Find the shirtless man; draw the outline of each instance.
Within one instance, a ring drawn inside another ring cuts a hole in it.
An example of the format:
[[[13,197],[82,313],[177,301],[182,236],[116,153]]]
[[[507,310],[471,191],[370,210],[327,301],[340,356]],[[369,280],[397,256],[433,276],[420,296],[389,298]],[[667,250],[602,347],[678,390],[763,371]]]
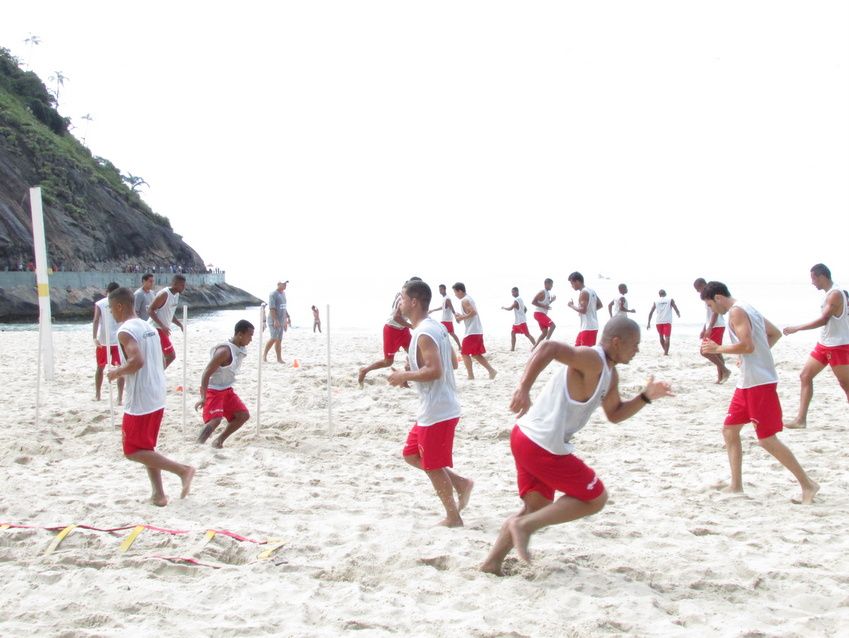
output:
[[[705,322],[699,336],[700,342],[706,338],[710,339],[720,346],[722,344],[725,328],[725,322],[724,318],[711,310],[709,306],[705,303],[706,313],[706,317]],[[717,379],[716,384],[721,384],[728,380],[731,374],[730,369],[725,365],[723,355],[716,353],[709,353],[701,352],[702,356],[706,358],[717,367]],[[700,295],[707,283],[704,278],[697,278],[693,284],[696,291]]]
[[[447,289],[445,284],[440,284],[438,287],[442,300],[441,305],[429,310],[428,314],[441,311],[441,324],[445,327],[447,332],[455,341],[459,350],[461,346],[459,339],[456,334],[454,329],[455,315],[456,314],[451,300],[447,295]]]
[[[474,379],[472,364],[472,358],[485,368],[489,374],[490,379],[494,379],[497,373],[484,356],[486,351],[483,339],[482,326],[475,302],[466,292],[465,284],[458,282],[452,286],[455,295],[461,303],[462,313],[456,314],[456,320],[465,322],[465,335],[460,349],[467,372],[468,379]]]
[[[667,298],[666,290],[662,289],[658,292],[659,298],[653,304],[648,317],[646,330],[650,329],[651,319],[656,309],[657,311],[656,326],[664,356],[668,355],[671,339],[672,311],[674,311],[680,319],[680,313],[673,298]]]
[[[195,411],[203,407],[203,416],[204,426],[198,439],[198,443],[204,443],[219,425],[223,419],[227,420],[227,427],[213,442],[213,447],[222,448],[225,441],[249,419],[249,411],[233,389],[235,378],[247,353],[246,348],[251,342],[254,332],[254,326],[246,320],[240,320],[235,325],[233,337],[228,340],[213,347],[211,351],[211,358],[202,375],[200,390],[200,399],[195,405]]]
[[[170,326],[172,322],[183,331],[182,323],[176,318],[175,313],[179,303],[180,295],[185,290],[186,278],[181,274],[175,274],[170,286],[159,291],[149,309],[150,318],[149,323],[158,331],[164,359],[164,368],[166,368],[175,360],[176,356],[174,348],[170,338],[171,331]]]
[[[629,292],[626,284],[623,283],[618,285],[618,291],[620,295],[617,299],[611,301],[608,305],[608,309],[610,317],[617,316],[621,314],[627,315],[627,313],[635,313],[636,309],[630,309],[628,303],[627,298],[624,296]],[[614,304],[615,306],[615,314],[614,311]]]
[[[384,355],[383,359],[376,361],[368,366],[358,369],[358,384],[362,389],[367,374],[373,370],[390,367],[393,363],[395,354],[402,348],[407,353],[411,337],[410,329],[412,325],[402,316],[400,306],[402,293],[398,292],[394,298],[391,313],[383,328],[383,347]],[[409,281],[421,281],[420,277],[412,277]]]
[[[109,371],[107,375],[109,382],[126,377],[126,400],[122,425],[122,439],[123,451],[126,458],[144,465],[152,488],[152,503],[157,506],[166,506],[168,501],[162,482],[162,470],[178,475],[182,484],[181,498],[185,498],[189,493],[195,471],[194,467],[172,461],[155,451],[166,400],[166,383],[161,345],[154,328],[134,315],[134,294],[129,288],[118,288],[109,294],[109,307],[115,321],[120,324],[118,331],[118,341],[120,345],[121,365]]]
[[[671,386],[650,377],[643,391],[625,402],[619,395],[617,364],[628,364],[639,350],[640,329],[637,323],[623,316],[612,318],[605,326],[600,347],[573,347],[561,342],[550,341],[538,347],[531,356],[511,400],[510,409],[520,417],[511,433],[511,448],[516,466],[519,495],[524,504],[520,511],[506,520],[496,541],[481,567],[482,571],[500,575],[505,557],[514,546],[521,560],[530,561],[528,547],[531,534],[545,527],[572,521],[600,512],[607,500],[607,491],[594,471],[575,455],[570,439],[586,424],[597,407],[601,405],[608,420],[616,424],[629,418],[656,399],[672,395]],[[530,399],[530,392],[536,379],[553,360],[564,365],[556,370],[533,404]],[[554,501],[556,491],[564,494]]]
[[[777,392],[778,377],[770,348],[781,338],[781,332],[750,305],[733,299],[725,283],[710,281],[700,295],[717,314],[728,315],[727,324],[732,345],[719,345],[708,338],[702,340],[702,351],[742,356],[741,376],[734,394],[724,423],[723,434],[731,471],[731,483],[724,491],[731,493],[743,492],[742,475],[742,446],[740,435],[743,426],[751,421],[754,425],[759,444],[793,474],[802,489],[801,497],[793,502],[811,504],[819,488],[818,484],[810,479],[793,454],[776,436],[782,429],[782,411]]]
[[[544,281],[544,288],[535,295],[532,304],[536,309],[533,315],[541,330],[541,334],[536,343],[537,345],[546,339],[550,339],[557,325],[549,317],[550,306],[556,299],[556,295],[551,295],[550,292],[553,286],[553,280],[547,277]]]
[[[106,296],[94,303],[94,309],[92,331],[96,351],[95,400],[101,400],[101,392],[104,370],[109,363],[114,366],[120,365],[120,357],[117,336],[118,327],[109,310],[108,299],[108,294],[120,287],[116,282],[110,282],[106,288]],[[118,392],[117,403],[121,404],[123,399],[124,379],[119,379],[117,384]]]
[[[580,330],[575,342],[575,346],[595,346],[599,327],[597,311],[604,306],[595,291],[585,286],[583,275],[577,271],[570,274],[568,279],[573,289],[580,292],[577,306],[571,299],[567,305],[577,312],[580,318]]]
[[[419,395],[419,405],[415,423],[409,433],[403,452],[404,461],[427,474],[445,510],[446,517],[438,524],[449,527],[458,527],[464,525],[460,513],[467,506],[474,484],[472,480],[461,476],[453,470],[453,447],[455,429],[460,419],[460,405],[456,396],[454,373],[457,364],[447,333],[439,323],[428,317],[432,290],[421,280],[407,282],[402,290],[400,306],[402,315],[411,322],[413,329],[408,356],[408,371],[392,371],[388,379],[389,384],[398,387],[412,383]]]
[[[818,342],[804,366],[800,375],[801,391],[799,410],[796,419],[784,426],[788,428],[806,428],[807,412],[813,396],[813,380],[826,366],[830,366],[841,387],[849,400],[849,293],[834,284],[831,278],[831,271],[822,263],[813,266],[810,271],[811,282],[817,289],[826,292],[819,318],[804,324],[786,327],[783,332],[787,336],[802,330],[822,328]]]
[[[531,343],[533,349],[537,342],[530,336],[526,316],[527,309],[523,301],[519,295],[519,290],[516,286],[510,290],[514,300],[512,305],[504,307],[501,309],[514,312],[514,321],[511,333],[511,351],[515,351],[516,337],[517,334],[524,334]]]

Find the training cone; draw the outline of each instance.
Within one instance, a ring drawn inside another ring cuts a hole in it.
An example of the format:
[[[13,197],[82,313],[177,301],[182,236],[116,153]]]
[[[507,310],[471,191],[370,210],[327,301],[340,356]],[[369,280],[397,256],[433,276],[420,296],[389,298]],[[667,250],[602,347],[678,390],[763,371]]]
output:
[[[178,385],[177,387],[176,385],[176,391],[179,392],[183,392],[183,387],[182,385]]]
[[[298,359],[294,359],[293,364],[293,368],[299,368],[300,366],[299,360]]]

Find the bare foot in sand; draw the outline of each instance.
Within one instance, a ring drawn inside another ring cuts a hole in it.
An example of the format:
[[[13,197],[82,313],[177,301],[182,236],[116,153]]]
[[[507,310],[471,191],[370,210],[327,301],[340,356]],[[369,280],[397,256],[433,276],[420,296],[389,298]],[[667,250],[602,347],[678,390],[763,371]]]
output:
[[[160,507],[164,507],[169,503],[167,496],[164,494],[154,494],[151,498],[151,502],[156,506]]]
[[[496,576],[503,576],[501,565],[496,566],[496,565],[484,562],[479,569],[482,572],[492,574]]]
[[[731,375],[731,371],[725,367],[719,377],[716,384],[723,384],[729,379]]]
[[[506,523],[512,539],[514,548],[520,558],[526,562],[531,563],[528,548],[530,536],[526,531],[522,529],[520,516],[509,520]]]
[[[803,488],[801,497],[797,498],[791,499],[793,503],[797,504],[808,505],[812,504],[813,501],[820,488],[819,484],[811,480],[811,486],[806,489]]]
[[[463,522],[459,515],[456,519],[452,518],[446,518],[436,524],[439,526],[444,526],[450,528],[463,527]]]
[[[186,498],[190,491],[192,481],[196,471],[194,467],[189,466],[188,468],[181,476],[182,485],[181,498]]]
[[[785,424],[784,423],[784,427],[790,429],[802,429],[806,428],[806,421],[797,419]]]
[[[496,378],[497,372],[497,371],[493,369],[489,374],[489,378],[492,380]]]
[[[462,511],[465,509],[469,502],[472,491],[474,487],[474,481],[471,479],[467,479],[462,490],[458,489],[457,491],[458,497],[458,511]]]
[[[735,487],[730,485],[720,489],[720,493],[731,494],[743,494],[743,487]]]
[[[213,448],[220,449],[224,448],[223,447],[223,441],[219,438],[221,437],[217,437],[217,438],[213,440],[212,444],[211,444]]]
[[[358,384],[360,388],[364,388],[364,382],[366,374],[366,372],[364,368],[360,368],[358,372]]]

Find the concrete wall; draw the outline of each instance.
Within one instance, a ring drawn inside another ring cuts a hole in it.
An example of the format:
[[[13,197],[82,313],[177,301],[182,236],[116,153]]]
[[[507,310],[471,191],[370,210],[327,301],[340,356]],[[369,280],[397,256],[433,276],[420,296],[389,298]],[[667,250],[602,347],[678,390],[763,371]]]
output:
[[[142,273],[102,272],[91,271],[89,272],[57,272],[48,275],[49,284],[51,288],[55,287],[75,289],[94,287],[105,289],[108,283],[113,281],[134,290],[140,286]],[[0,288],[12,288],[17,286],[36,287],[36,277],[34,272],[24,272],[0,271]],[[188,286],[195,286],[212,285],[226,282],[224,273],[200,274],[184,273]],[[162,287],[170,284],[174,275],[170,273],[155,273],[155,287]]]

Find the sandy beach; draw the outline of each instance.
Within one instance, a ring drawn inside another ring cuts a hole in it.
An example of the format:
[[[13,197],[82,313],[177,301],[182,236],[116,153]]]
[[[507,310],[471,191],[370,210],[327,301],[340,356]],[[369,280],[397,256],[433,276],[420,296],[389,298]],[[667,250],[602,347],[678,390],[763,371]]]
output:
[[[477,481],[462,530],[434,527],[442,512],[426,476],[404,464],[399,455],[416,408],[415,392],[388,387],[385,372],[371,373],[363,390],[356,385],[356,368],[381,357],[380,330],[333,334],[333,423],[328,425],[326,340],[304,329],[291,331],[284,341],[285,364],[263,366],[262,430],[253,419],[220,450],[195,444],[201,417],[191,409],[210,347],[230,334],[199,323],[188,331],[188,428],[182,429],[182,336],[175,337],[178,360],[167,371],[169,393],[159,450],[198,469],[191,496],[181,501],[176,477],[164,477],[171,504],[154,508],[143,468],[122,458],[119,429],[113,426],[108,400],[93,402],[94,355],[88,331],[56,332],[56,378],[43,392],[39,424],[35,425],[37,331],[0,332],[0,360],[6,373],[0,428],[1,523],[30,527],[0,529],[0,633],[5,636],[231,636],[334,636],[358,630],[362,636],[839,636],[849,627],[849,456],[845,453],[849,412],[845,397],[829,370],[817,377],[808,428],[779,435],[822,488],[812,507],[793,505],[799,489],[791,475],[757,446],[753,428],[744,429],[744,495],[723,495],[716,486],[730,477],[720,429],[738,372],[726,386],[713,385],[714,369],[698,355],[695,339],[673,336],[671,356],[663,358],[654,331],[644,333],[642,351],[620,372],[622,396],[631,397],[651,374],[671,382],[677,397],[654,402],[625,424],[609,424],[600,411],[574,440],[578,455],[597,471],[611,495],[606,509],[591,518],[542,531],[531,540],[532,565],[509,556],[503,578],[477,571],[505,517],[520,508],[508,438],[514,421],[506,406],[529,353],[527,342],[509,352],[509,334],[485,335],[497,379],[468,381],[461,368],[457,376],[463,412],[455,444],[455,469]],[[817,334],[811,332],[782,339],[774,349],[786,421],[794,416],[798,403],[798,373]],[[257,341],[253,342],[236,389],[252,412],[256,406]],[[121,543],[140,523],[185,534],[145,529],[124,553]],[[48,554],[60,529],[74,524],[123,531],[109,532],[75,528]],[[206,531],[228,531],[261,544]],[[573,339],[568,328],[557,337]]]

